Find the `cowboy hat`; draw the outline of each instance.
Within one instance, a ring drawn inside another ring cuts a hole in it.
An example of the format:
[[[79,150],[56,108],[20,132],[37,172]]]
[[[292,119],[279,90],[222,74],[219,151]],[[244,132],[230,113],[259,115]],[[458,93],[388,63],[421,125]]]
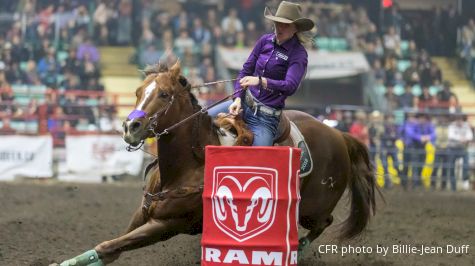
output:
[[[314,22],[308,18],[302,17],[301,12],[301,6],[298,4],[285,1],[282,1],[279,5],[275,15],[270,12],[266,6],[264,13],[265,18],[277,22],[289,24],[292,23],[296,25],[298,31],[307,31],[311,30],[314,26]]]

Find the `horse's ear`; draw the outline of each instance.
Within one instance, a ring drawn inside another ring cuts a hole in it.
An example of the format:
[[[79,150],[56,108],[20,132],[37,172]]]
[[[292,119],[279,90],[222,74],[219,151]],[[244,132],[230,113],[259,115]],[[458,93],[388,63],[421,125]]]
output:
[[[170,72],[172,76],[173,77],[178,79],[181,71],[180,61],[179,60],[170,68]]]

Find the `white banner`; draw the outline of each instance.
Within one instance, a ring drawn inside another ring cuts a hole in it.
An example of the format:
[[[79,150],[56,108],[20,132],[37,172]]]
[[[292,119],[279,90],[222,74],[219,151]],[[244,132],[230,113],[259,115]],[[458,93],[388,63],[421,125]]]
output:
[[[53,176],[53,145],[51,136],[21,136],[16,135],[12,136],[0,136],[0,180],[12,180],[16,177],[30,177],[34,178],[51,177]]]
[[[325,79],[346,77],[351,76],[369,71],[370,67],[363,53],[357,52],[334,52],[308,51],[308,62],[306,79]],[[244,48],[240,49],[234,48],[219,47],[219,52],[225,66],[230,69],[236,70],[240,70],[247,59],[251,52],[251,48]]]
[[[143,152],[139,151],[135,152],[127,152],[125,148],[127,145],[120,136],[110,135],[88,135],[84,136],[66,136],[66,165],[68,174],[73,174],[79,178],[83,174],[85,179],[89,176],[117,175],[124,174],[138,175],[142,169],[143,157]],[[74,181],[85,181],[83,180],[71,180]]]

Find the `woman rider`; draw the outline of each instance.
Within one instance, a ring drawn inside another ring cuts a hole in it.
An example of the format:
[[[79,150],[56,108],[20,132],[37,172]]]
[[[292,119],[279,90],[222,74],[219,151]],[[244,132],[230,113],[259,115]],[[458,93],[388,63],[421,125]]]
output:
[[[278,126],[286,98],[295,93],[306,73],[308,58],[307,51],[303,45],[311,40],[308,33],[314,26],[313,20],[301,16],[301,8],[299,4],[282,1],[279,6],[274,16],[265,10],[265,17],[274,22],[275,33],[263,35],[257,42],[252,52],[240,71],[235,84],[234,101],[228,101],[209,110],[209,115],[214,116],[228,109],[230,114],[237,115],[242,108],[243,112],[242,116],[249,128],[254,134],[253,146],[272,146],[277,133]]]

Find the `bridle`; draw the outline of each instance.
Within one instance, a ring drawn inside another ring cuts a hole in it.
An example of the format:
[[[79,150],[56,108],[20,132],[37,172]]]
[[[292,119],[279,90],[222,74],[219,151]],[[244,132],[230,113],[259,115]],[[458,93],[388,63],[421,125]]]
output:
[[[199,115],[207,112],[211,108],[220,104],[224,102],[233,96],[237,92],[244,90],[240,89],[235,92],[224,97],[219,100],[208,106],[203,107],[198,111],[184,118],[171,126],[166,128],[160,132],[156,132],[156,128],[158,127],[158,118],[163,115],[161,114],[166,115],[169,109],[172,105],[175,99],[174,95],[171,96],[171,100],[163,107],[156,112],[149,119],[149,124],[147,130],[153,133],[157,141],[161,138],[161,136],[169,134],[171,130],[175,129],[183,124]],[[224,80],[205,83],[198,85],[191,86],[191,88],[197,88],[217,84],[235,81],[236,79],[231,79],[227,80]],[[132,146],[130,143],[125,149],[129,152],[133,152],[141,149],[145,142],[145,140],[141,140],[137,146]]]

